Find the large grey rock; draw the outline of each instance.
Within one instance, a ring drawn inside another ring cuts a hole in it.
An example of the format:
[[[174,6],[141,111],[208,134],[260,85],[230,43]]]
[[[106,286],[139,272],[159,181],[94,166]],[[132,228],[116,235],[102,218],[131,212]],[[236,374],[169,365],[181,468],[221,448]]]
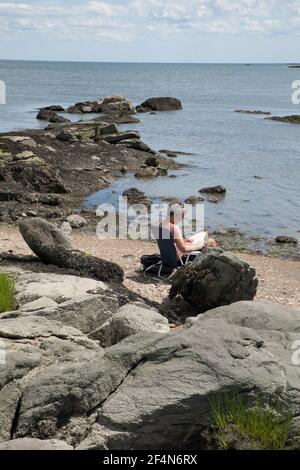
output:
[[[65,326],[60,323],[36,317],[14,317],[12,313],[12,318],[0,319],[0,334],[1,346],[5,352],[5,360],[0,363],[0,440],[9,440],[14,433],[15,420],[18,415],[18,411],[23,394],[23,386],[33,384],[36,376],[51,364],[63,362],[67,364],[80,360],[81,361],[88,360],[96,351],[100,358],[102,353],[98,345],[74,328]]]
[[[167,335],[160,340],[156,340],[154,348],[149,345],[145,346],[144,359],[126,379],[114,394],[102,406],[97,423],[106,428],[107,444],[108,448],[124,448],[131,445],[135,448],[173,448],[194,448],[200,445],[201,433],[211,425],[211,401],[227,393],[239,393],[254,401],[260,396],[264,401],[273,400],[281,403],[285,411],[293,416],[298,416],[300,404],[300,370],[291,363],[292,343],[298,338],[300,326],[299,311],[276,305],[252,302],[242,302],[214,310],[198,317],[191,328],[173,335]],[[126,344],[133,349],[136,342],[136,336],[111,349],[111,355]],[[111,437],[111,430],[119,434]],[[102,440],[105,435],[105,428],[102,432]]]
[[[100,327],[98,331],[91,336],[94,339],[99,339],[101,346],[106,347],[118,343],[125,338],[132,335],[143,332],[154,333],[168,333],[170,329],[167,319],[154,310],[149,308],[146,308],[130,303],[123,306]]]
[[[300,368],[292,364],[293,343],[300,338],[300,311],[275,304],[259,302],[240,302],[210,311],[190,320],[186,328],[167,334],[143,333],[128,337],[118,344],[103,351],[95,342],[69,331],[65,338],[56,336],[59,323],[52,327],[47,323],[46,336],[32,335],[32,322],[24,325],[24,338],[19,338],[22,320],[12,320],[11,327],[0,319],[0,338],[4,341],[7,352],[6,367],[0,367],[0,438],[5,441],[18,438],[59,439],[79,449],[193,449],[201,447],[201,436],[211,427],[211,402],[224,394],[237,393],[254,402],[258,397],[268,403],[276,402],[295,419],[300,415]],[[18,337],[2,338],[1,333],[18,331]]]
[[[40,218],[30,218],[20,221],[19,228],[21,233],[25,241],[36,255],[46,264],[53,264],[63,268],[73,269],[79,273],[91,276],[103,281],[122,283],[124,275],[122,268],[116,264],[84,253],[73,249],[69,241],[59,229],[54,225]]]
[[[210,309],[229,304],[243,300],[253,300],[256,294],[258,282],[256,276],[255,269],[231,253],[213,251],[205,255],[200,256],[198,260],[188,264],[177,271],[172,280],[172,284],[169,295],[171,299],[180,294],[184,299],[194,307],[196,313],[204,312]]]

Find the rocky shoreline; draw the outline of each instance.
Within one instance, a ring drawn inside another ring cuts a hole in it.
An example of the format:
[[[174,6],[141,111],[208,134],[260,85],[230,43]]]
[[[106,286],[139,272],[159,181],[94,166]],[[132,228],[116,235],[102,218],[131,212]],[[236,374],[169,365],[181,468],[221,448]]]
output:
[[[178,169],[183,166],[171,159],[157,154],[148,145],[141,141],[139,133],[135,131],[120,132],[116,124],[137,122],[132,110],[128,111],[106,108],[106,113],[97,118],[85,121],[72,122],[50,123],[42,130],[29,130],[0,134],[0,201],[1,205],[0,220],[4,222],[16,222],[22,217],[38,215],[46,219],[63,220],[81,206],[84,198],[93,192],[109,186],[116,178],[131,172],[142,178],[154,177],[160,174],[167,174],[170,169]],[[54,106],[43,110],[49,121],[54,115]],[[113,96],[111,105],[117,106]],[[155,159],[148,158],[155,155]]]
[[[85,221],[84,226],[94,231],[99,220],[94,208],[83,208],[83,200],[92,193],[108,187],[118,178],[133,173],[136,178],[154,178],[161,175],[167,175],[169,170],[177,170],[186,166],[177,162],[175,157],[181,153],[163,149],[158,154],[142,141],[137,131],[119,131],[118,124],[139,122],[135,112],[147,112],[175,111],[182,108],[180,101],[173,98],[164,98],[150,99],[135,108],[125,98],[114,96],[90,102],[78,103],[66,110],[60,105],[49,106],[39,111],[37,118],[48,122],[43,130],[26,130],[0,134],[0,222],[16,224],[24,218],[38,216],[62,224],[73,214],[79,210]],[[258,235],[253,236],[226,227],[217,231],[213,234],[225,249],[244,251],[278,257],[300,259],[299,247],[294,243],[284,243]],[[210,188],[203,188],[198,195],[189,198],[184,202],[194,204],[205,199],[215,204],[225,196],[226,190],[219,185],[213,193]],[[80,116],[99,113],[99,117],[72,122],[60,115],[66,112]],[[150,204],[151,200],[145,195],[143,202]],[[248,110],[236,110],[245,114]],[[256,110],[248,113],[263,113]]]
[[[85,235],[94,229],[99,218],[93,209],[75,213],[85,197],[92,192],[109,186],[114,179],[132,171],[138,178],[152,178],[183,167],[176,162],[175,155],[163,156],[150,149],[135,130],[119,132],[117,122],[134,122],[135,112],[126,101],[114,98],[98,103],[100,118],[74,123],[58,119],[59,108],[44,109],[43,114],[48,123],[45,130],[0,134],[1,223],[18,224],[23,246],[9,232],[0,240],[11,247],[0,254],[1,274],[14,281],[14,305],[0,314],[0,450],[17,449],[121,450],[138,449],[220,449],[216,436],[212,403],[232,394],[243,398],[248,410],[261,398],[261,413],[268,413],[274,403],[280,404],[280,419],[289,419],[290,427],[282,448],[299,448],[300,422],[299,368],[293,366],[291,359],[300,331],[299,309],[255,299],[259,283],[264,281],[249,262],[227,251],[233,249],[248,251],[250,240],[238,231],[220,229],[215,235],[224,250],[212,250],[177,271],[171,281],[160,286],[140,272],[126,275],[120,244],[113,247]],[[225,433],[231,449],[251,449],[251,442],[231,427]],[[226,187],[201,188],[195,200],[210,199],[215,203],[226,194]],[[291,240],[283,239],[274,242],[281,255],[297,257],[298,245]],[[95,110],[96,102],[76,103],[72,111],[90,115]],[[164,97],[163,103],[143,103],[140,112],[151,112],[159,106],[179,108],[177,101],[166,104]],[[151,202],[147,195],[131,188],[127,194],[132,202]],[[138,259],[138,248],[131,245],[124,254],[126,266],[133,255]],[[161,298],[146,294],[148,281],[156,291],[161,289]],[[74,244],[74,234],[83,236],[85,245]],[[131,290],[133,280],[140,284],[139,291]],[[147,250],[158,251],[149,240]],[[87,247],[87,241],[91,244],[96,253]],[[252,243],[263,243],[259,238]]]

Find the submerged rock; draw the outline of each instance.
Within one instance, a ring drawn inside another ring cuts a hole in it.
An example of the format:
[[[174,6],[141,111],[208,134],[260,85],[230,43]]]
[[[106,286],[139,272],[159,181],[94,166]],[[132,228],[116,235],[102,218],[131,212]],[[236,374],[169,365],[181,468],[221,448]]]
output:
[[[296,124],[300,124],[300,115],[291,115],[289,116],[274,116],[266,118],[268,120],[277,121],[287,123]]]
[[[235,110],[234,112],[243,114],[247,114],[262,115],[271,115],[271,113],[269,112],[253,110],[249,110],[239,109],[240,110]]]
[[[145,193],[133,187],[128,189],[123,192],[123,196],[127,198],[128,202],[130,205],[139,204],[143,204],[149,206],[151,203],[151,201]]]
[[[277,236],[275,240],[277,242],[275,243],[284,244],[298,244],[298,242],[297,238],[289,236],[284,235],[282,236]]]
[[[153,98],[150,98],[145,101],[140,105],[136,107],[136,111],[141,113],[145,112],[156,111],[173,111],[180,110],[182,109],[182,105],[180,101],[178,99],[170,97],[157,97]]]
[[[223,200],[225,196],[227,191],[225,187],[218,185],[218,186],[202,188],[203,189],[199,190],[200,193],[205,195],[206,200],[211,203],[215,203],[215,204],[219,203]]]
[[[144,166],[146,167],[142,167],[135,173],[134,177],[142,179],[143,178],[150,178],[158,176],[165,176],[168,174],[168,170],[166,168],[149,166]]]
[[[184,202],[187,204],[195,205],[199,203],[204,201],[205,199],[203,197],[195,195],[196,196],[191,196],[187,198]]]
[[[149,178],[154,177],[159,175],[159,173],[158,168],[152,167],[146,166],[148,167],[142,167],[136,172],[134,176],[137,178]]]
[[[237,257],[230,253],[220,253],[215,250],[209,253],[201,256],[200,258],[178,270],[172,280],[172,285],[169,295],[171,299],[180,294],[184,299],[194,307],[196,313],[200,313],[221,306],[244,300],[253,300],[256,294],[258,283],[255,270],[248,264]]]
[[[82,274],[89,275],[103,281],[122,283],[124,275],[122,268],[116,264],[87,254],[79,251],[72,248],[71,244],[61,231],[54,225],[40,218],[29,218],[21,221],[19,225],[20,231],[25,241],[36,255],[46,264],[53,264],[63,268],[72,269]]]

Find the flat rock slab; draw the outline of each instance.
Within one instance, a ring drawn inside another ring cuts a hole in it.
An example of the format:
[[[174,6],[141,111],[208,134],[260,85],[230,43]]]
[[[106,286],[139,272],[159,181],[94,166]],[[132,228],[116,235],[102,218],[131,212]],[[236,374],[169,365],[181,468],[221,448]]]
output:
[[[56,440],[44,440],[32,438],[20,438],[22,439],[17,439],[0,443],[0,451],[13,451],[17,450],[24,451],[36,450],[40,451],[59,450],[73,450],[73,448],[62,441]]]
[[[10,318],[6,319],[2,317],[0,323],[0,337],[10,339],[31,339],[54,336],[63,339],[72,339],[76,342],[76,338],[80,338],[84,336],[81,331],[69,326],[64,326],[59,322],[36,316],[22,316],[24,317]]]
[[[18,302],[22,305],[45,297],[55,302],[59,301],[60,303],[70,300],[74,301],[87,293],[107,290],[107,286],[103,282],[92,279],[79,277],[75,276],[43,273],[25,273],[17,276],[16,288],[17,298]]]

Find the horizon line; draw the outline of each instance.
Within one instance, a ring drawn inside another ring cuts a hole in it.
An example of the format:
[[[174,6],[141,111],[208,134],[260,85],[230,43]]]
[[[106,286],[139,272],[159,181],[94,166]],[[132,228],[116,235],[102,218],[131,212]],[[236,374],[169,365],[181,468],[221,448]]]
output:
[[[181,62],[173,61],[169,62],[165,61],[128,61],[118,60],[112,61],[102,60],[79,60],[49,59],[4,59],[0,58],[0,62],[26,62],[65,63],[80,63],[113,64],[142,64],[140,65],[149,64],[184,65],[249,65],[247,66],[256,65],[300,65],[300,62],[295,61],[287,62],[283,61],[275,62],[249,62],[245,61],[241,62],[223,62],[219,61],[211,62]]]

